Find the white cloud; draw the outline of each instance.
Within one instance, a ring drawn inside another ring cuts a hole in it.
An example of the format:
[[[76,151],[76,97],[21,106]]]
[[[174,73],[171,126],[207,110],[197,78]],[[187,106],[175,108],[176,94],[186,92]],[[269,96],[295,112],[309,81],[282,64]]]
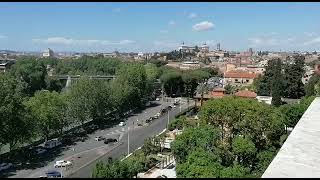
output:
[[[119,8],[114,8],[112,11],[116,13],[122,12],[121,11],[121,9]]]
[[[256,37],[254,38],[250,38],[248,39],[250,42],[252,46],[265,46],[278,45],[279,43],[279,41],[277,39],[273,38],[260,37]]]
[[[312,37],[317,36],[317,33],[313,32],[305,32],[304,34],[309,37]]]
[[[134,43],[134,41],[130,40],[123,40],[114,42],[105,40],[87,40],[75,39],[60,37],[48,37],[50,38],[42,39],[32,39],[33,42],[38,43],[50,44],[63,45],[84,45],[88,46],[93,45],[107,45],[105,46],[112,45],[126,45]]]
[[[303,45],[309,45],[316,44],[320,43],[320,37],[317,37],[313,39],[305,42],[304,41]]]
[[[212,22],[206,21],[202,21],[204,22],[201,22],[192,26],[193,30],[198,31],[206,31],[212,29],[213,29],[214,25]]]
[[[195,13],[190,13],[188,16],[188,18],[193,19],[191,18],[196,18],[198,15]]]
[[[165,34],[169,33],[168,32],[168,30],[160,30],[160,33]]]
[[[175,21],[171,20],[171,22],[170,20],[168,24],[171,25],[175,25],[177,23]]]
[[[0,35],[0,39],[3,39],[8,37],[4,35]]]

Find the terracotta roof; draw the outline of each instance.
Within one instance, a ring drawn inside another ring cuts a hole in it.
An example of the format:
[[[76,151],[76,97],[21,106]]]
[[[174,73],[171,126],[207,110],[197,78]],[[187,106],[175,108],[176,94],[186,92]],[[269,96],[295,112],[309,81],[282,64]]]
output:
[[[254,92],[246,90],[242,90],[244,91],[237,91],[239,92],[235,93],[235,96],[242,97],[250,98],[254,98],[257,97],[257,94]]]
[[[222,90],[222,92],[226,90],[223,88],[216,88],[211,91],[216,92],[221,92]]]
[[[230,70],[232,71],[225,72],[224,75],[225,78],[248,78],[253,79],[257,77],[257,74],[253,72],[246,71],[240,70]]]

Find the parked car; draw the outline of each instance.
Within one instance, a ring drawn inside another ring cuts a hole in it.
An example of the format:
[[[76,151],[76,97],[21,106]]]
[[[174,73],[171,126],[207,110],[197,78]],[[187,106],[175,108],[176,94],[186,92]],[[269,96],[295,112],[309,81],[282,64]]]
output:
[[[157,113],[152,117],[155,119],[159,118],[161,114],[160,112],[158,113]]]
[[[11,163],[1,163],[0,166],[0,172],[8,169],[12,167],[14,165]]]
[[[145,120],[146,123],[150,123],[153,119],[152,117],[150,118]]]
[[[43,154],[47,152],[47,150],[41,147],[36,147],[35,149],[35,153],[38,155]]]
[[[120,126],[124,126],[127,125],[123,122],[120,122],[119,125]]]
[[[56,147],[62,145],[61,141],[57,138],[49,140],[44,143],[44,148],[49,149],[55,148]]]
[[[138,126],[144,126],[140,123],[138,123]]]
[[[57,171],[53,170],[51,170],[45,173],[48,178],[62,177],[61,173]]]
[[[167,108],[165,108],[161,110],[161,113],[166,113],[167,112]]]
[[[156,98],[156,101],[160,101],[160,98]]]
[[[109,139],[105,139],[104,142],[106,144],[114,142],[117,142],[117,139],[111,138],[107,138]]]
[[[100,141],[105,139],[105,138],[101,136],[97,136],[96,138],[95,136],[95,141]]]
[[[60,161],[56,161],[54,165],[55,168],[61,167],[65,167],[73,165],[72,164],[72,162],[71,161],[59,160]]]

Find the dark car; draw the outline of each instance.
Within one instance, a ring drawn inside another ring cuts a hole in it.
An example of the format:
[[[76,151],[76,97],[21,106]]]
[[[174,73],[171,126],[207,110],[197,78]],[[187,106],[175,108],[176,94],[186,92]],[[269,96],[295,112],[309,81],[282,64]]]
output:
[[[47,177],[61,177],[61,173],[57,171],[53,170],[46,172]]]
[[[161,113],[166,113],[167,111],[166,107],[165,109],[163,109],[162,108]]]
[[[117,142],[117,139],[111,138],[107,138],[109,139],[104,140],[105,145],[106,144],[114,142]]]
[[[144,122],[148,123],[153,122],[151,121],[155,118],[151,117]]]
[[[138,126],[144,126],[140,123],[138,123]]]

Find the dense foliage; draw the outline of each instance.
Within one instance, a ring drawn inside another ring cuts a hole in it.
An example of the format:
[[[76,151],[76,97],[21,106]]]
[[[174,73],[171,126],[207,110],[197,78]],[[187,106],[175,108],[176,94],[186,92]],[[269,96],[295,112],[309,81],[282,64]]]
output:
[[[226,98],[211,100],[206,102],[200,111],[200,120],[201,122],[199,127],[190,127],[184,130],[183,134],[178,136],[172,145],[172,150],[175,156],[177,163],[177,176],[190,178],[197,177],[259,177],[267,167],[276,153],[275,149],[280,147],[280,137],[285,134],[284,117],[279,110],[269,105],[252,100],[233,97],[224,97]],[[268,156],[264,158],[263,154],[267,154]],[[183,124],[180,119],[178,124]],[[271,159],[267,157],[271,154]]]

